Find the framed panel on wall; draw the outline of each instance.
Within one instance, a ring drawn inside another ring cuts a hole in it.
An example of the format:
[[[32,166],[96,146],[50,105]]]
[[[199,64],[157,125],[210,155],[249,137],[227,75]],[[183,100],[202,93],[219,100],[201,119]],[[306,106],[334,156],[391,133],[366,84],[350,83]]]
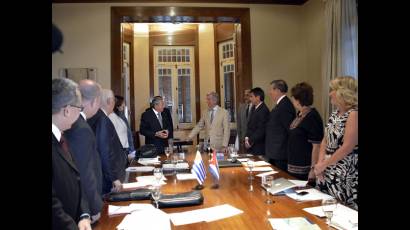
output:
[[[59,71],[59,77],[66,78],[70,79],[78,83],[80,80],[85,79],[89,79],[98,82],[97,73],[97,69],[95,68],[60,68]]]

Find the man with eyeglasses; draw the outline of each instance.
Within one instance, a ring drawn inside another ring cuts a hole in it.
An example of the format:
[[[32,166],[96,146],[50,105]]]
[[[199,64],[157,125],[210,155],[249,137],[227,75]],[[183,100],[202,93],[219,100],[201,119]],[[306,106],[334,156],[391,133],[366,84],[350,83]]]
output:
[[[52,79],[52,228],[57,230],[70,229],[91,230],[89,209],[87,200],[85,198],[80,179],[80,174],[72,155],[64,135],[65,131],[71,128],[72,124],[78,119],[81,108],[81,99],[77,84],[69,79],[63,78]]]
[[[73,106],[81,109],[80,116],[72,126],[71,129],[66,131],[65,135],[70,145],[71,152],[75,160],[80,173],[81,182],[90,208],[92,224],[100,218],[103,205],[102,192],[102,170],[100,156],[97,150],[96,139],[93,131],[86,121],[91,118],[96,114],[100,107],[101,97],[101,88],[99,84],[92,80],[84,79],[79,82],[79,87],[82,98],[82,106]]]

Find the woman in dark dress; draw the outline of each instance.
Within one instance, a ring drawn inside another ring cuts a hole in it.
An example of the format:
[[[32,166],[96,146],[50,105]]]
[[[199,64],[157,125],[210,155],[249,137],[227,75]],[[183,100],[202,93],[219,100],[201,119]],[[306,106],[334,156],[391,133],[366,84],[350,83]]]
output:
[[[315,108],[312,107],[313,101],[313,88],[308,84],[304,82],[295,85],[291,90],[291,99],[294,106],[298,112],[296,117],[293,121],[290,126],[288,144],[287,150],[288,154],[288,170],[289,174],[301,180],[309,180],[310,184],[315,183],[315,175],[312,167],[317,163],[319,152],[320,144],[323,138],[323,122],[321,117]]]
[[[357,194],[358,192],[358,111],[357,88],[357,82],[353,77],[338,77],[330,82],[330,91],[329,95],[331,99],[331,103],[337,108],[331,115],[325,130],[325,136],[322,142],[319,153],[319,159],[314,171],[318,178],[318,187],[323,191],[333,196],[346,205],[357,210],[358,206]]]

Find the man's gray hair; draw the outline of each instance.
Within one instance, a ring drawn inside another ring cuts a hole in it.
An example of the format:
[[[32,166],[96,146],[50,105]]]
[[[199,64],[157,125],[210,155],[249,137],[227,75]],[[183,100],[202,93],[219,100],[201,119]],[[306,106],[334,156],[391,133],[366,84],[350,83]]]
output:
[[[66,78],[55,78],[53,79],[52,80],[52,114],[58,113],[61,109],[62,108],[68,105],[73,104],[75,105],[79,104],[80,99],[78,93],[77,94],[78,84],[71,80]]]
[[[163,100],[162,96],[156,96],[151,100],[150,107],[153,108],[154,108],[154,106],[159,104],[161,100],[162,101]]]
[[[219,103],[219,96],[216,92],[212,91],[213,92],[209,92],[206,96],[211,96],[213,100],[217,103]]]
[[[107,106],[107,103],[109,98],[113,98],[113,99],[115,98],[112,90],[108,89],[102,89],[101,98],[101,107],[106,106]]]
[[[81,93],[83,102],[84,101],[91,101],[101,96],[102,87],[96,82],[92,80],[86,79],[79,81],[79,89]]]

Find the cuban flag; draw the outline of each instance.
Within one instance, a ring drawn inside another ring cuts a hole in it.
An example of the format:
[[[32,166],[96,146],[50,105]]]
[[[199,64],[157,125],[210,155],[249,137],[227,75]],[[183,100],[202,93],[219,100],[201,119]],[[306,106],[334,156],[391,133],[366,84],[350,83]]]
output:
[[[209,164],[209,170],[213,177],[217,180],[219,180],[219,168],[217,159],[216,155],[216,151],[214,150],[212,154],[212,158]]]
[[[193,166],[192,165],[191,173],[195,175],[199,184],[202,185],[206,177],[206,173],[203,161],[201,155],[199,151],[197,151]]]

